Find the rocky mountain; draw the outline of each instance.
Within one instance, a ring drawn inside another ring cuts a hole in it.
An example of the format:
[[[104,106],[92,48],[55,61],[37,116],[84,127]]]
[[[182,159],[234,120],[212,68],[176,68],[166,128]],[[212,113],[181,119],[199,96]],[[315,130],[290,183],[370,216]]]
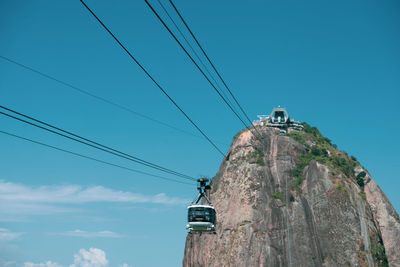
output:
[[[227,155],[211,183],[210,197],[217,213],[216,234],[188,234],[184,253],[183,266],[371,266],[400,266],[400,218],[383,192],[357,160],[340,151],[314,127],[304,124],[304,130],[299,132],[289,129],[288,133],[281,135],[279,129],[259,126],[257,130],[262,138],[254,131],[245,130],[237,134]]]

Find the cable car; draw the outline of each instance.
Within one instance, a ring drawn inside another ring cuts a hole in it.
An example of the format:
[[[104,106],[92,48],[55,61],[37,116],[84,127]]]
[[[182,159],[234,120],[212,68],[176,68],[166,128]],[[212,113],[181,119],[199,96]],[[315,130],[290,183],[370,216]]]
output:
[[[194,199],[190,206],[188,206],[188,223],[186,227],[190,233],[204,233],[202,232],[215,233],[216,231],[215,225],[216,219],[216,214],[215,210],[205,192],[210,189],[210,186],[206,184],[209,180],[206,178],[202,178],[197,180],[198,184],[199,195]],[[203,197],[208,204],[198,204]]]

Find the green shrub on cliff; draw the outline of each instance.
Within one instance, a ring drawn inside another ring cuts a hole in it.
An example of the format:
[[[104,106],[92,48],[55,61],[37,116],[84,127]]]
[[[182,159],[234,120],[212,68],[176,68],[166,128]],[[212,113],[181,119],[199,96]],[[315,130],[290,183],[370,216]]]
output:
[[[255,150],[253,152],[249,153],[249,160],[254,162],[258,164],[263,166],[265,165],[264,158],[264,153],[261,149],[255,148]]]
[[[278,199],[282,201],[283,203],[284,199],[284,196],[282,192],[277,192],[273,194],[272,193],[272,198],[274,199]]]
[[[354,169],[356,166],[358,164],[349,157],[345,155],[337,154],[336,154],[329,157],[329,161],[330,161],[332,167],[337,168],[344,173],[347,177],[351,178],[355,178],[354,173]]]
[[[379,243],[375,246],[371,247],[371,253],[375,260],[377,262],[379,267],[389,267],[388,260],[386,255],[384,246],[380,243]]]
[[[307,153],[300,156],[293,174],[295,179],[293,183],[294,188],[299,191],[301,187],[301,184],[304,179],[303,175],[304,169],[312,160],[315,160],[329,166],[333,173],[342,173],[346,177],[354,179],[360,187],[364,187],[364,177],[355,177],[354,168],[359,164],[357,160],[354,156],[350,156],[345,152],[339,151],[336,145],[332,143],[330,139],[326,137],[324,137],[316,127],[312,127],[308,124],[304,122],[302,124],[304,128],[303,131],[292,131],[286,135],[296,140],[299,143],[305,146]]]
[[[262,150],[258,150],[258,149],[253,153],[255,153],[256,161],[256,163],[263,166],[265,165],[264,158],[264,152]]]
[[[307,154],[302,155],[299,157],[299,161],[296,166],[296,169],[294,170],[293,175],[295,179],[293,181],[293,186],[296,191],[301,192],[301,185],[304,180],[305,179],[303,175],[304,169],[309,164],[312,159],[312,155],[311,153],[307,153]]]
[[[364,186],[364,182],[366,181],[364,181],[366,174],[365,172],[362,172],[358,174],[356,178],[356,180],[359,185],[359,186],[363,188]]]
[[[301,186],[305,178],[302,176],[298,177],[293,180],[293,186],[296,191],[300,193],[301,191]]]
[[[303,137],[300,132],[294,131],[289,133],[286,135],[291,137],[299,143],[307,147],[308,147],[308,145],[305,141]]]

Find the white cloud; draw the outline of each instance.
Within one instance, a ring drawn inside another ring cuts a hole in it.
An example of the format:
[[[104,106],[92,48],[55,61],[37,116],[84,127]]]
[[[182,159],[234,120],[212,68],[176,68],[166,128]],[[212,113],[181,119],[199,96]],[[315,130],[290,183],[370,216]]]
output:
[[[0,181],[0,200],[5,201],[30,204],[28,203],[77,203],[100,202],[119,202],[142,203],[175,204],[186,204],[189,200],[166,196],[166,194],[162,193],[156,195],[150,196],[129,192],[119,191],[99,186],[83,187],[78,185],[56,186],[50,186],[30,187],[26,185],[12,183],[8,182]]]
[[[167,196],[165,193],[153,195],[146,195],[119,190],[115,190],[101,186],[93,186],[85,187],[78,185],[50,186],[40,186],[36,187],[8,182],[0,180],[0,216],[6,218],[11,218],[21,214],[26,215],[37,214],[49,214],[71,212],[78,212],[83,211],[75,206],[77,204],[98,202],[119,203],[150,203],[157,204],[180,205],[186,204],[191,200]]]
[[[95,237],[104,238],[120,238],[124,237],[124,236],[111,231],[107,231],[91,232],[80,230],[79,229],[72,231],[68,231],[60,233],[58,233],[58,235],[69,236],[77,237],[92,238],[97,238]]]
[[[8,261],[3,263],[3,267],[7,266],[11,266],[14,265],[15,266],[17,262],[15,261]]]
[[[38,264],[30,262],[26,262],[24,263],[24,267],[62,267],[62,265],[57,264],[59,263],[50,262],[52,261],[48,261],[44,263],[38,263]]]
[[[11,232],[10,230],[4,228],[0,228],[0,242],[11,241],[16,239],[22,235],[22,233]]]
[[[81,248],[78,253],[74,254],[74,263],[68,266],[71,267],[108,267],[108,261],[106,257],[106,253],[102,250],[98,248],[89,248],[89,250]],[[56,262],[48,261],[43,263],[39,263],[25,262],[23,267],[64,267]],[[132,265],[125,263],[119,266],[122,267],[132,267]],[[11,262],[14,263],[16,262]]]
[[[104,267],[108,266],[108,260],[106,259],[106,255],[104,251],[100,249],[96,248],[90,248],[89,250],[81,249],[78,253],[74,255],[74,264],[70,265],[70,267]]]

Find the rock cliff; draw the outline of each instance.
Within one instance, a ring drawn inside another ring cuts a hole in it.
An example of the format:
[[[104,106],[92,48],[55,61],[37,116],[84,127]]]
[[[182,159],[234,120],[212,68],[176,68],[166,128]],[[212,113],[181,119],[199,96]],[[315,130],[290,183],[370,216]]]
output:
[[[279,135],[279,130],[267,127],[258,127],[258,131],[262,136],[262,140],[248,130],[238,133],[233,142],[229,151],[211,185],[210,197],[217,213],[217,234],[188,234],[184,253],[183,266],[372,266],[400,266],[400,221],[398,215],[384,194],[366,171],[356,159],[340,151],[315,128],[306,124],[303,132],[292,131],[285,135]]]

